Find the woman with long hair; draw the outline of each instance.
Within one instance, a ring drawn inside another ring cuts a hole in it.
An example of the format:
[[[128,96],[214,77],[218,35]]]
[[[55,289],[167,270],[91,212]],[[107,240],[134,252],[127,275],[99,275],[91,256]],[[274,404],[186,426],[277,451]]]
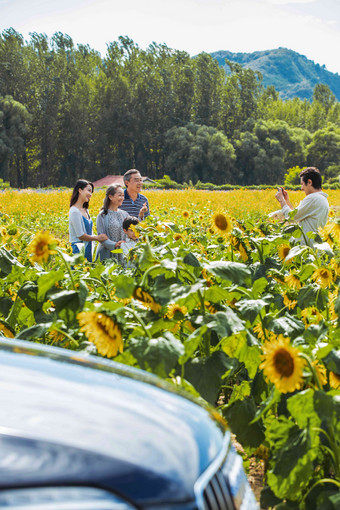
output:
[[[93,222],[88,212],[89,202],[90,199],[94,190],[93,183],[83,179],[79,179],[76,184],[73,190],[70,202],[69,219],[69,238],[72,248],[72,253],[80,253],[79,244],[84,243],[85,245],[85,256],[88,261],[92,263],[92,241],[104,242],[107,238],[106,234],[93,235]]]
[[[120,264],[123,264],[123,254],[113,254],[111,250],[119,249],[121,244],[126,241],[127,237],[123,230],[123,221],[128,216],[127,212],[119,209],[124,199],[124,193],[122,187],[118,184],[113,184],[107,188],[103,206],[96,219],[97,231],[99,233],[107,234],[108,239],[100,244],[97,253],[101,260],[113,257],[115,257]]]

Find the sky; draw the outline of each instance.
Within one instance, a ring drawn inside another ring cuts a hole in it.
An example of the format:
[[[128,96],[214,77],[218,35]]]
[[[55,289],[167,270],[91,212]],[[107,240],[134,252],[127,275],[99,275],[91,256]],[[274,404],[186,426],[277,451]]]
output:
[[[166,45],[171,48],[185,51],[194,56],[203,51],[210,52],[225,50],[236,52],[250,52],[284,47],[293,50],[326,67],[329,71],[340,73],[340,0],[0,0],[0,32],[11,27],[24,36],[26,40],[30,39],[29,32],[46,33],[50,38],[54,33],[59,31],[70,36],[75,44],[88,44],[104,57],[109,43],[118,40],[118,36],[128,36],[140,47],[145,49],[153,42]]]

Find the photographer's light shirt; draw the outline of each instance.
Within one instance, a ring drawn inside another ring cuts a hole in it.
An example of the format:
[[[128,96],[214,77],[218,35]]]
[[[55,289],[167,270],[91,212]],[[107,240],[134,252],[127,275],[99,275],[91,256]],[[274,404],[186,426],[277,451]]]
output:
[[[318,229],[325,226],[327,222],[329,210],[329,206],[326,193],[321,191],[308,194],[293,211],[297,211],[293,220],[299,223],[304,233],[313,232],[318,232]],[[287,219],[292,209],[291,210],[287,204],[280,209]]]

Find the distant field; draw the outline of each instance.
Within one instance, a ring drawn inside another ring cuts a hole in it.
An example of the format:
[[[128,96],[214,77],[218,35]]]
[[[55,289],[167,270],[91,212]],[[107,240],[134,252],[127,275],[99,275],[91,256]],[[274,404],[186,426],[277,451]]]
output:
[[[204,191],[187,189],[189,190],[161,190],[145,191],[144,194],[148,197],[152,214],[162,214],[162,219],[171,220],[178,213],[188,209],[194,212],[212,213],[219,209],[226,211],[231,215],[240,219],[250,214],[258,217],[266,214],[278,208],[278,204],[275,198],[275,190],[247,190],[219,191]],[[63,217],[66,219],[69,207],[69,200],[71,194],[71,190],[54,191],[42,193],[33,190],[25,191],[6,191],[1,194],[0,211],[11,216],[15,219],[42,218],[47,217],[46,229],[50,220]],[[104,190],[95,192],[91,200],[90,212],[93,217],[97,215],[102,205],[104,197]],[[328,193],[330,205],[336,208],[340,203],[340,190],[329,190]],[[297,205],[304,196],[302,191],[293,191],[289,193],[293,205]]]

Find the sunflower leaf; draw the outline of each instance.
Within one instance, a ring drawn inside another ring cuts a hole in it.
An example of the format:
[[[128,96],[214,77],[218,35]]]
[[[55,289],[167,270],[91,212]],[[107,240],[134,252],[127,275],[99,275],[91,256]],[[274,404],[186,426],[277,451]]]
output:
[[[301,429],[290,419],[280,415],[277,419],[270,418],[267,422],[266,438],[269,444],[271,455],[270,468],[267,473],[267,478],[269,486],[277,497],[289,499],[295,501],[300,499],[303,491],[308,484],[314,468],[313,461],[317,455],[317,449],[311,448],[311,441],[309,429]]]
[[[34,312],[42,308],[43,303],[38,298],[38,287],[37,283],[28,281],[18,290],[18,295],[24,302],[28,308]]]
[[[217,334],[220,339],[227,337],[233,334],[241,331],[246,329],[246,327],[242,320],[236,315],[231,308],[227,307],[224,311],[220,311],[214,314],[205,315],[202,322],[207,325],[209,329],[213,329]]]
[[[138,261],[140,269],[143,271],[147,270],[149,267],[155,264],[159,264],[158,260],[155,256],[149,243],[148,242],[144,244],[144,249]]]
[[[45,273],[39,277],[37,282],[38,284],[38,292],[37,297],[39,301],[43,300],[44,299],[47,292],[49,290],[54,286],[56,282],[58,282],[64,278],[64,271],[61,269],[57,271],[52,270],[47,273]]]
[[[241,284],[247,280],[251,275],[249,268],[244,264],[235,262],[227,261],[216,261],[209,264],[205,264],[204,266],[207,271],[224,280],[232,281],[232,282],[237,284]]]
[[[223,351],[216,351],[208,358],[196,358],[188,362],[185,366],[185,377],[195,388],[205,400],[214,405],[217,399],[222,382],[223,376],[229,371],[233,370],[239,366],[239,362],[237,360],[229,358]]]
[[[271,330],[276,334],[282,334],[289,337],[294,338],[301,334],[305,331],[305,327],[302,321],[294,317],[286,315],[286,316],[280,317],[271,321],[268,326],[270,330]]]
[[[129,345],[131,353],[137,360],[141,368],[145,369],[150,368],[152,372],[162,377],[167,377],[176,365],[180,356],[184,354],[184,348],[181,342],[173,335],[169,332],[165,332],[163,337],[153,338],[139,337],[131,338],[129,341]]]
[[[258,315],[261,311],[268,303],[265,299],[244,299],[235,304],[243,317],[253,323]]]
[[[36,340],[39,338],[41,338],[46,334],[53,323],[49,322],[45,323],[37,324],[21,331],[17,336],[18,339],[29,340]]]
[[[123,274],[122,274],[115,276],[112,280],[113,284],[115,285],[116,291],[115,293],[118,298],[123,299],[129,298],[132,296],[135,286],[135,282],[134,278],[128,276]]]
[[[334,372],[339,375],[340,375],[340,350],[338,350],[332,349],[330,353],[325,356],[322,360],[328,370]]]
[[[252,423],[256,413],[256,406],[252,397],[247,397],[242,400],[237,400],[229,406],[223,409],[223,413],[229,424],[231,431],[236,435],[237,439],[244,447],[253,448],[257,448],[264,440],[264,429],[262,420],[255,423]]]

